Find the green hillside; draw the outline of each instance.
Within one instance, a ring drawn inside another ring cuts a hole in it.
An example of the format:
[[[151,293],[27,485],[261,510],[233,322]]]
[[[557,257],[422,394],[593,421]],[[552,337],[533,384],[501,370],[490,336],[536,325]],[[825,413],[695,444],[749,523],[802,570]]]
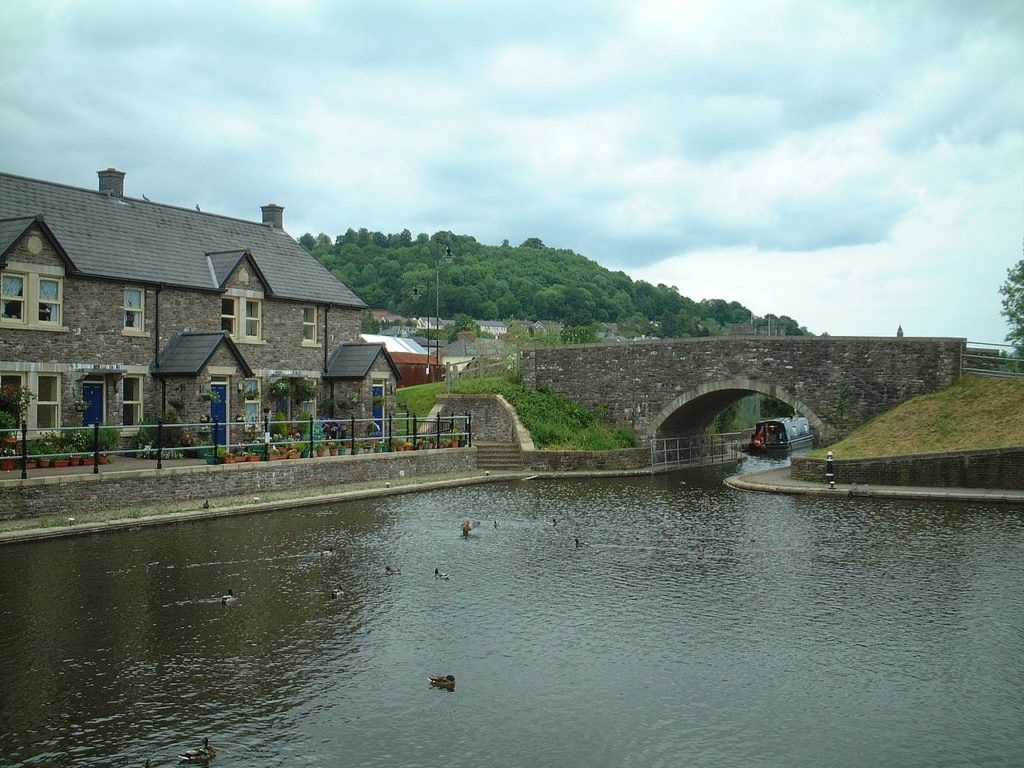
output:
[[[550,248],[534,237],[517,246],[481,244],[471,236],[446,233],[412,235],[407,229],[397,235],[349,229],[344,235],[335,236],[304,234],[298,241],[372,308],[389,310],[404,316],[434,316],[436,303],[441,317],[452,318],[463,315],[479,320],[553,320],[575,328],[598,323],[617,323],[624,334],[675,337],[722,334],[730,324],[751,322],[751,311],[738,302],[715,299],[694,302],[672,287],[633,280],[621,271],[614,272],[571,250]],[[808,333],[791,317],[770,315],[772,324],[794,336]]]
[[[810,455],[823,456],[827,449],[844,458],[865,457],[1017,446],[1024,445],[1024,379],[972,376],[965,376],[951,387],[943,391],[915,398],[873,419],[856,430],[843,441],[815,451]]]

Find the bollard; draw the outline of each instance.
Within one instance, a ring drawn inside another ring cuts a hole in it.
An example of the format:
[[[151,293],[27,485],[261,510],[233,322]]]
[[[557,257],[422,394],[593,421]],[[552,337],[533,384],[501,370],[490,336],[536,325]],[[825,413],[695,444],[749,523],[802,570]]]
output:
[[[834,456],[832,451],[828,451],[826,459],[825,480],[831,490],[835,488],[834,461],[833,462]]]

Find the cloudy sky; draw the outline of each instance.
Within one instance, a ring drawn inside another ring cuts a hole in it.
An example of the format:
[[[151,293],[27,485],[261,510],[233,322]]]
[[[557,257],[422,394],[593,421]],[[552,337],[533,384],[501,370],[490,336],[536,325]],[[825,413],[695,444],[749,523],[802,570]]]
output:
[[[646,281],[675,285],[684,296],[740,301],[757,314],[787,314],[815,333],[892,336],[901,323],[908,335],[963,336],[975,341],[1002,342],[1007,332],[998,290],[1024,252],[1024,4],[1017,0],[868,0],[797,2],[762,0],[516,0],[173,2],[20,0],[0,7],[0,170],[94,189],[97,170],[112,166],[127,172],[126,195],[252,219],[268,201],[285,206],[285,227],[293,236],[358,230],[466,233],[489,245],[535,237]]]

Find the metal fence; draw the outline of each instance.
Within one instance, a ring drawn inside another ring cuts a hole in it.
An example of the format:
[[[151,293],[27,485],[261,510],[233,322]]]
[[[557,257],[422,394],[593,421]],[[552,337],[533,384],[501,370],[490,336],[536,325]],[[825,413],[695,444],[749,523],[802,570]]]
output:
[[[650,463],[652,467],[675,467],[692,466],[738,460],[743,454],[742,447],[744,438],[749,434],[745,431],[726,433],[652,439],[650,443]]]
[[[133,426],[100,425],[29,430],[25,423],[19,430],[0,430],[0,470],[20,469],[22,479],[27,479],[29,470],[90,464],[97,474],[100,466],[121,457],[153,460],[160,469],[165,459],[201,459],[213,464],[333,455],[343,455],[472,446],[472,414],[443,415],[427,419],[408,413],[387,414],[383,419],[321,419],[245,421],[226,422],[204,421],[193,423],[160,422]]]
[[[994,376],[1019,377],[1024,377],[1024,361],[1020,354],[1020,349],[1011,345],[974,342],[967,342],[961,351],[961,374],[970,374]]]

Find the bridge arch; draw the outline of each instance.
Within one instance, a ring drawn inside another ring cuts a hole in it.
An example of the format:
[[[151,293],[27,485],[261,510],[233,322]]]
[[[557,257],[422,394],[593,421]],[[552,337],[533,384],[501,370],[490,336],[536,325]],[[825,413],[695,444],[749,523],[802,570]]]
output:
[[[760,393],[790,404],[798,415],[806,417],[819,443],[831,434],[828,425],[807,404],[780,385],[760,379],[738,376],[705,383],[681,393],[659,411],[651,421],[652,434],[659,438],[705,434],[720,412],[737,400],[751,394]]]

